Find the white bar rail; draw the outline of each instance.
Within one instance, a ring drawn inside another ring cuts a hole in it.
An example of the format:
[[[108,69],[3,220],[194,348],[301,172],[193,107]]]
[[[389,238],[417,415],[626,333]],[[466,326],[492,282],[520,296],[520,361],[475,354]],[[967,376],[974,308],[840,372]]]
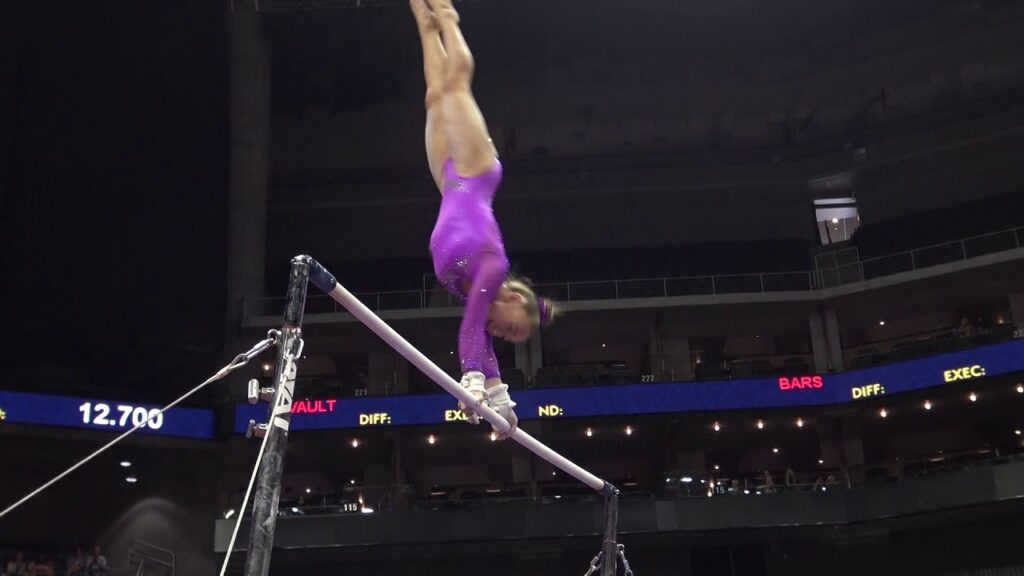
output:
[[[474,397],[449,375],[412,345],[346,289],[320,264],[314,261],[309,280],[329,295],[426,375],[457,399],[467,405],[475,405]],[[509,437],[538,456],[595,490],[607,494],[616,490],[613,485],[592,474],[556,452],[518,427]],[[504,418],[486,405],[478,405],[476,413],[504,434],[509,431],[510,425]]]

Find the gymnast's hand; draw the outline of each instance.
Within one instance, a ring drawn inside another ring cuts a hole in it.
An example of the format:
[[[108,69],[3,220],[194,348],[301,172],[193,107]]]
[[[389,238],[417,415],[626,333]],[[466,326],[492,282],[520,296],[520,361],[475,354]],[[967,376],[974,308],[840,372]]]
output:
[[[510,424],[510,429],[508,433],[502,433],[492,426],[492,427],[497,434],[497,440],[507,440],[518,427],[518,420],[514,410],[509,406],[505,412],[500,412]]]
[[[508,393],[508,385],[499,382],[487,386],[487,405],[510,423],[510,430],[505,434],[492,425],[492,427],[497,434],[498,439],[503,440],[507,439],[517,429],[518,423],[517,417],[513,409],[516,405]]]
[[[487,398],[484,374],[478,371],[469,371],[464,374],[461,381],[461,385],[475,398],[475,405],[472,407],[466,406],[463,402],[459,401],[459,408],[467,418],[471,424],[479,424],[479,417],[474,410],[475,406],[482,404]]]

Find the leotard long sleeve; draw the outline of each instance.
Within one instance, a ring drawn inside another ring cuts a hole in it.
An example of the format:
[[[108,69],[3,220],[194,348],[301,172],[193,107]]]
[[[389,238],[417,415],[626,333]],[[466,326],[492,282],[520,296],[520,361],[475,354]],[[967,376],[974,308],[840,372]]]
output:
[[[508,274],[509,266],[500,230],[492,210],[493,197],[502,179],[502,166],[497,160],[491,170],[473,178],[459,177],[450,158],[444,168],[444,193],[438,218],[431,236],[430,246],[435,272],[439,280],[446,289],[466,304],[459,332],[459,354],[462,372],[481,371],[487,379],[501,377],[493,349],[492,337],[487,331],[488,311]]]

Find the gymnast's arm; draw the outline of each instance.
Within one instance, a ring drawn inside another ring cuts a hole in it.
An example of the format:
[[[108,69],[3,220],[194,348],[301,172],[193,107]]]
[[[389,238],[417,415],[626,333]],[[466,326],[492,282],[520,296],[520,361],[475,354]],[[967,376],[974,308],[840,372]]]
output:
[[[478,266],[468,293],[459,333],[459,350],[462,372],[477,371],[484,373],[487,388],[500,382],[500,374],[497,361],[493,349],[492,339],[486,328],[490,306],[497,297],[502,284],[507,277],[509,265],[506,259],[492,253],[484,253],[479,256]]]

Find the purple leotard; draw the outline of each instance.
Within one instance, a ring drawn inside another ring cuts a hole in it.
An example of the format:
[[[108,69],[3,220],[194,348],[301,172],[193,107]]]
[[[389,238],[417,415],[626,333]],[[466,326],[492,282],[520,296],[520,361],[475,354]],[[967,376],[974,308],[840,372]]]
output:
[[[496,159],[493,167],[485,173],[471,178],[462,177],[457,174],[450,158],[444,166],[444,193],[438,218],[431,236],[430,246],[435,272],[439,280],[449,292],[464,301],[465,309],[459,332],[459,354],[463,373],[470,371],[480,371],[488,378],[501,378],[494,352],[491,335],[486,330],[488,311],[508,273],[509,265],[500,231],[492,210],[492,200],[502,177],[502,166]]]

